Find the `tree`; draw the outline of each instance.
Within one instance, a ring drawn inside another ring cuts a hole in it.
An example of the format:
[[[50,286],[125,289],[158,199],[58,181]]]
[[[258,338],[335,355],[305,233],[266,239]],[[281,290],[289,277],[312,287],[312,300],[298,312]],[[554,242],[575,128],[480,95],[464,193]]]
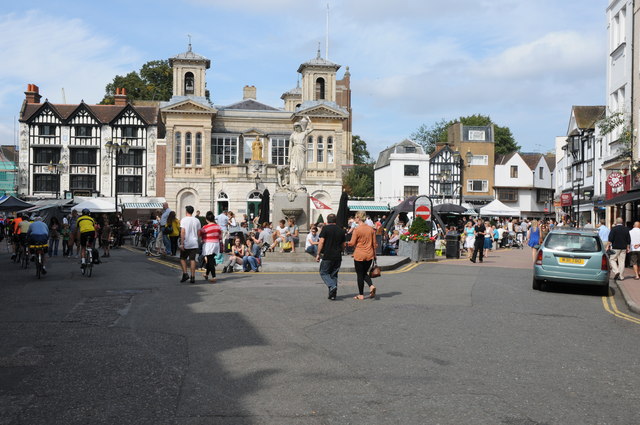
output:
[[[343,186],[344,190],[350,197],[363,198],[374,198],[374,168],[373,164],[363,164],[361,165],[355,165],[343,175]]]
[[[415,132],[410,135],[411,139],[421,145],[427,154],[431,154],[435,149],[436,145],[439,143],[445,143],[447,140],[447,136],[448,128],[452,122],[442,119],[434,123],[431,127],[427,127],[424,123]]]
[[[357,135],[352,135],[352,149],[354,161],[354,164],[371,164],[372,160],[368,151],[366,142]]]
[[[437,143],[445,143],[448,139],[448,130],[450,126],[458,122],[468,126],[485,126],[493,124],[494,126],[495,154],[506,154],[519,151],[520,147],[516,142],[509,128],[500,126],[494,123],[489,116],[485,116],[480,114],[475,114],[467,117],[461,117],[457,120],[446,121],[444,118],[429,127],[423,124],[411,136],[413,140],[422,145],[427,153],[433,152]]]
[[[167,60],[158,60],[145,63],[140,70],[140,72],[133,71],[124,76],[116,75],[112,82],[107,84],[105,88],[105,95],[100,104],[113,104],[115,92],[117,88],[126,88],[127,100],[151,100],[166,101],[171,98],[173,89],[172,75],[172,71]]]

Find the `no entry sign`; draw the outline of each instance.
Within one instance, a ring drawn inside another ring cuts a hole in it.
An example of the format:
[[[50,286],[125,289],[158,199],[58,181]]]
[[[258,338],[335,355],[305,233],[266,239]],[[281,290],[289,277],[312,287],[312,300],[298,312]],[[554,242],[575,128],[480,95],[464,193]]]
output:
[[[429,222],[432,218],[432,203],[429,197],[423,195],[417,197],[414,204],[414,217],[420,217]]]
[[[415,213],[416,211],[416,216],[420,217],[427,221],[431,219],[431,211],[429,207],[425,205],[424,205],[416,207]]]

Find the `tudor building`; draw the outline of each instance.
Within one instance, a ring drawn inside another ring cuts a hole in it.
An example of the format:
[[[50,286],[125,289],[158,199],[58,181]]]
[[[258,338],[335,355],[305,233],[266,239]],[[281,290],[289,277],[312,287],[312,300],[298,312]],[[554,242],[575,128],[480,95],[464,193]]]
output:
[[[158,107],[134,106],[127,103],[124,90],[118,90],[114,105],[64,104],[52,104],[46,100],[41,103],[41,96],[37,85],[29,84],[20,113],[20,140],[18,185],[21,195],[33,198],[50,198],[82,196],[115,196],[115,190],[122,195],[154,196],[156,189],[156,152],[155,145],[158,134]],[[130,147],[127,152],[116,156],[108,153],[107,142]],[[114,187],[114,178],[118,176]]]
[[[187,204],[203,211],[212,210],[217,213],[228,208],[240,214],[258,215],[263,189],[275,193],[278,167],[289,165],[289,137],[293,130],[293,124],[306,116],[310,118],[313,129],[307,140],[307,167],[302,180],[310,195],[337,210],[342,187],[342,166],[352,163],[351,130],[351,94],[348,67],[342,80],[335,78],[340,65],[320,57],[319,50],[317,57],[300,65],[301,84],[280,96],[284,103],[282,107],[271,106],[257,101],[257,88],[245,85],[242,99],[229,105],[214,105],[209,101],[205,81],[206,71],[211,65],[210,60],[193,52],[190,44],[187,51],[169,59],[173,72],[173,97],[167,102],[163,102],[160,109],[162,122],[167,131],[165,139],[159,141],[158,160],[165,167],[158,167],[158,195],[166,198],[172,208],[182,211]],[[252,161],[252,145],[259,141],[261,162]],[[280,220],[282,213],[273,211],[272,220]],[[311,219],[315,220],[320,213],[312,213]]]

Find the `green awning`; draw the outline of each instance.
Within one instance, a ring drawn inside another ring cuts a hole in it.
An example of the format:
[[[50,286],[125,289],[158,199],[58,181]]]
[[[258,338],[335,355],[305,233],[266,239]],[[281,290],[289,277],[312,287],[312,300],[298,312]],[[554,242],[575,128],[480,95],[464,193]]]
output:
[[[357,211],[362,210],[360,211],[375,212],[389,212],[390,210],[388,204],[379,202],[374,202],[352,201],[348,201],[348,207],[350,211]]]
[[[122,204],[125,209],[162,209],[162,204],[160,203],[124,203]]]

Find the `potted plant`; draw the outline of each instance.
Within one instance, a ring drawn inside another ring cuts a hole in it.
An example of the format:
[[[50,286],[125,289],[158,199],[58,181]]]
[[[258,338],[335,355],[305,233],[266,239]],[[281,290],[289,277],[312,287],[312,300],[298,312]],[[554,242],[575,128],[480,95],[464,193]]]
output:
[[[431,223],[426,221],[420,217],[416,217],[413,222],[407,233],[400,236],[398,255],[408,257],[413,261],[423,261],[435,259],[435,246],[436,236],[431,235],[432,228]]]

